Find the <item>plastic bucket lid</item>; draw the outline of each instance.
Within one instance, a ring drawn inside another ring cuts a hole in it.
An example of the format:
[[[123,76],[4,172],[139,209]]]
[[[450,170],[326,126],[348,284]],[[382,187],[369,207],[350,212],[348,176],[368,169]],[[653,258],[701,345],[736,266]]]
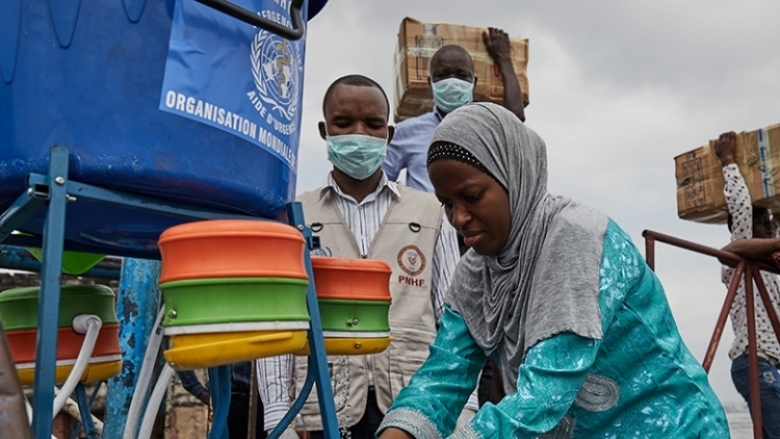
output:
[[[290,321],[309,321],[309,316],[306,301],[306,294],[308,287],[308,281],[299,279],[273,278],[220,278],[218,279],[203,279],[168,282],[160,285],[166,304],[166,314],[163,322],[163,326],[182,326],[237,322]]]
[[[58,327],[70,327],[74,317],[80,314],[93,314],[99,316],[102,320],[104,325],[118,322],[115,310],[115,295],[108,286],[97,285],[69,285],[61,286],[60,303]],[[38,299],[40,292],[40,287],[26,287],[6,290],[0,293],[0,318],[6,331],[22,329],[33,329],[38,327]]]
[[[188,223],[170,228],[163,232],[158,242],[162,258],[161,283],[183,280],[214,278],[245,277],[266,277],[308,279],[308,275],[303,263],[303,255],[305,242],[300,232],[291,226],[274,221],[232,220],[213,220]]]

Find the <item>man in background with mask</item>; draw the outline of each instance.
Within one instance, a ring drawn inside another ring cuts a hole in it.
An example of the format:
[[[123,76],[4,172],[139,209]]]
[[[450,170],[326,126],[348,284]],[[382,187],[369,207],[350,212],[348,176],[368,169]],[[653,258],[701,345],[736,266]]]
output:
[[[433,195],[405,187],[389,180],[381,168],[388,142],[393,138],[393,126],[388,126],[389,103],[383,89],[374,81],[361,75],[349,75],[336,80],[327,90],[323,102],[324,122],[319,122],[319,131],[327,146],[328,156],[333,168],[324,186],[300,196],[305,218],[321,241],[321,248],[316,253],[322,256],[377,259],[387,262],[392,268],[390,288],[393,301],[390,310],[390,327],[394,340],[385,352],[374,355],[328,357],[341,437],[372,439],[394,397],[428,356],[428,346],[436,336],[436,324],[442,313],[444,296],[459,257],[455,231],[443,217],[443,208]],[[273,429],[289,409],[291,399],[300,392],[306,376],[307,357],[286,356],[258,360],[260,393],[265,405],[265,430]],[[304,427],[313,439],[322,438],[322,422],[314,391],[300,412]],[[465,423],[477,408],[475,403],[463,418]],[[289,426],[282,437],[296,438]],[[294,387],[293,396],[287,392]]]
[[[396,127],[395,134],[388,147],[387,156],[382,166],[389,179],[396,182],[402,170],[406,169],[406,186],[428,192],[433,192],[426,165],[428,147],[433,133],[446,115],[456,109],[473,101],[473,89],[479,79],[475,77],[472,57],[464,48],[454,45],[448,45],[439,49],[431,59],[429,70],[431,87],[435,106],[431,112],[400,122]],[[511,47],[508,35],[500,29],[488,27],[488,32],[483,33],[483,39],[488,53],[500,69],[504,85],[504,106],[515,114],[521,121],[525,122],[524,105],[521,88],[511,60]],[[489,361],[480,377],[479,390],[479,406],[488,401],[496,403],[501,399],[498,391],[500,387],[499,383],[493,383],[493,369]],[[459,236],[460,251],[462,255],[467,249]]]
[[[406,186],[428,192],[434,192],[427,172],[426,159],[430,139],[435,129],[446,115],[456,109],[473,101],[473,89],[479,78],[475,78],[473,60],[464,48],[454,45],[448,45],[439,49],[431,59],[429,70],[431,87],[435,106],[431,112],[400,122],[396,127],[395,134],[389,145],[383,168],[390,180],[397,181],[401,170],[406,169]],[[520,120],[525,121],[524,106],[521,88],[511,60],[511,47],[508,35],[500,29],[488,28],[488,32],[482,34],[488,52],[500,70],[504,85],[504,106],[517,115]]]

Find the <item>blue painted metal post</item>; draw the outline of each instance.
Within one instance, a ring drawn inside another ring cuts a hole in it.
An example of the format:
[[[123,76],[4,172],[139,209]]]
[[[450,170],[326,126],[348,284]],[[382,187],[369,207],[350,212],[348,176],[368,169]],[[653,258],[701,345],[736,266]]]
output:
[[[308,334],[310,353],[310,358],[308,370],[308,374],[314,374],[323,426],[324,439],[339,439],[339,433],[334,400],[324,343],[322,327],[318,305],[314,278],[309,249],[312,245],[312,230],[306,226],[302,206],[299,202],[294,202],[287,205],[287,211],[289,223],[301,231],[308,247],[304,254],[304,261],[309,278],[309,285],[307,293],[307,304],[311,319]]]
[[[102,382],[96,385],[91,396],[88,399],[85,407],[91,408],[102,386]],[[81,431],[84,425],[81,421],[76,424],[71,434],[70,439],[79,439]],[[90,418],[92,428],[94,428],[94,422],[92,422]],[[84,413],[81,410],[81,405],[79,405],[80,413]],[[76,389],[78,393],[78,387],[82,385],[79,384]],[[84,430],[88,431],[85,427]],[[98,439],[101,437],[98,435]],[[97,429],[95,428],[95,429],[97,433]]]
[[[66,185],[68,177],[68,151],[64,148],[55,146],[50,150],[49,189],[50,196],[44,222],[43,261],[41,273],[41,288],[38,311],[38,328],[34,388],[34,404],[33,429],[36,439],[50,439],[52,431],[52,417],[54,392],[60,294],[60,280],[65,227],[66,199]]]
[[[76,388],[77,401],[80,415],[82,419],[81,423],[84,429],[87,439],[100,439],[92,419],[90,399],[87,396],[83,385],[79,384]]]
[[[208,370],[210,389],[213,405],[213,420],[210,433],[207,439],[229,439],[229,435],[227,423],[231,397],[231,390],[232,368],[231,364],[222,366],[210,368]]]
[[[119,374],[108,381],[108,389],[106,405],[106,415],[103,433],[103,439],[121,439],[123,434],[135,386],[144,356],[150,334],[153,327],[160,304],[160,292],[158,286],[160,267],[159,261],[126,258],[123,262],[118,296],[117,312],[120,322],[120,345],[123,349],[122,354],[122,368]],[[148,399],[149,391],[143,396]]]
[[[0,242],[4,241],[21,225],[26,221],[48,201],[50,194],[48,187],[48,182],[44,185],[36,185],[30,184],[28,188],[10,207],[0,214]]]

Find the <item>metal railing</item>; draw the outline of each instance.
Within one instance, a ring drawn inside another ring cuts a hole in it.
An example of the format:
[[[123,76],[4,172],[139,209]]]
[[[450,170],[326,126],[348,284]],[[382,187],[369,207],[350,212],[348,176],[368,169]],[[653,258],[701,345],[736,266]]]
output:
[[[762,438],[762,426],[761,407],[758,366],[758,354],[756,344],[755,304],[753,286],[756,285],[760,296],[776,336],[780,343],[780,323],[760,272],[765,271],[780,275],[780,270],[776,267],[762,262],[747,260],[735,254],[648,230],[644,230],[643,234],[646,248],[646,260],[649,267],[655,271],[655,245],[656,241],[694,252],[718,258],[720,262],[729,266],[735,268],[723,306],[721,310],[702,365],[707,374],[713,362],[730,310],[733,305],[741,281],[744,280],[748,335],[748,351],[750,383],[751,411],[753,426],[754,438],[758,439]]]

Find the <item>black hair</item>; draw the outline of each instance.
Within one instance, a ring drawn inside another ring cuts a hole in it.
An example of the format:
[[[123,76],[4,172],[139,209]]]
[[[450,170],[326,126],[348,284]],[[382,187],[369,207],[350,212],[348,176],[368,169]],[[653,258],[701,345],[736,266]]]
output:
[[[462,54],[466,56],[470,63],[470,67],[473,72],[474,68],[474,64],[470,54],[466,49],[462,47],[457,45],[452,44],[450,45],[446,45],[437,50],[431,58],[430,63],[429,70],[431,70],[433,65],[438,59],[441,55],[449,53],[457,53]]]
[[[390,116],[390,109],[389,100],[383,88],[374,80],[362,75],[356,74],[350,74],[336,79],[328,88],[325,93],[322,104],[323,116],[327,117],[325,113],[326,104],[333,91],[338,85],[361,86],[378,88],[385,100],[387,106],[388,120]]]

